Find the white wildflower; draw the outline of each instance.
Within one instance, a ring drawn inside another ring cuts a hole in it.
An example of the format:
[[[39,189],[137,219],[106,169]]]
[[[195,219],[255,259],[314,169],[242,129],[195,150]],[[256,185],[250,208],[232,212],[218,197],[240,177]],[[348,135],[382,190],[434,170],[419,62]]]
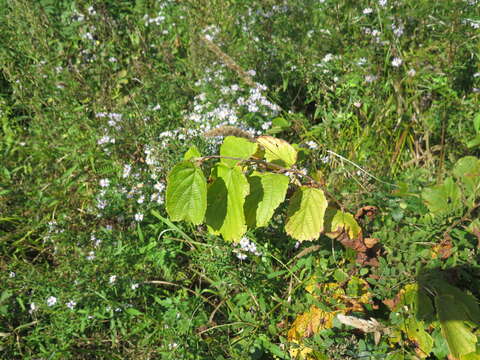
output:
[[[109,284],[114,284],[116,282],[117,278],[117,276],[115,275],[113,275],[109,277]]]
[[[143,220],[144,216],[142,213],[137,213],[134,215],[135,221],[140,222]]]
[[[38,309],[35,303],[33,302],[31,303],[30,304],[30,308],[29,313],[31,314],[37,310]]]
[[[366,8],[363,10],[363,14],[367,15],[373,13],[373,9],[371,8]]]
[[[72,300],[68,302],[67,301],[66,305],[69,309],[73,310],[77,303],[74,301]]]
[[[101,187],[108,187],[110,184],[110,180],[108,179],[101,179],[99,183]]]
[[[401,66],[403,62],[401,58],[397,57],[396,57],[392,60],[391,64],[393,67],[397,67]]]
[[[48,307],[54,306],[57,302],[57,298],[53,296],[51,296],[47,298],[46,302]]]
[[[357,61],[357,64],[358,66],[362,66],[366,64],[367,60],[366,58],[361,58]]]

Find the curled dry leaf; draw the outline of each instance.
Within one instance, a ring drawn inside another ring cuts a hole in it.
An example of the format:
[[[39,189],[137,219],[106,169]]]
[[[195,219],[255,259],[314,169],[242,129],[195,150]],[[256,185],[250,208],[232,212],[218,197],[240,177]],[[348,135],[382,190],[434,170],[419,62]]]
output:
[[[445,259],[449,258],[452,254],[452,248],[453,246],[451,237],[447,235],[440,243],[432,247],[431,251],[431,255],[432,259],[440,258],[441,259]]]
[[[358,220],[362,218],[367,217],[371,220],[375,217],[378,212],[378,208],[375,206],[365,206],[359,209],[358,209],[355,215],[355,218]]]
[[[346,325],[351,326],[362,331],[366,333],[374,333],[374,338],[376,346],[379,343],[381,335],[389,333],[388,328],[379,323],[376,319],[372,318],[368,320],[363,319],[352,316],[347,316],[343,314],[338,314],[337,318],[342,324]]]
[[[378,246],[379,240],[375,238],[363,238],[362,230],[353,215],[334,208],[327,208],[325,215],[325,235],[342,243],[345,247],[353,249],[357,252],[356,262],[362,265],[378,266],[378,262],[377,258],[380,252],[380,247]],[[376,208],[372,206],[367,208]]]

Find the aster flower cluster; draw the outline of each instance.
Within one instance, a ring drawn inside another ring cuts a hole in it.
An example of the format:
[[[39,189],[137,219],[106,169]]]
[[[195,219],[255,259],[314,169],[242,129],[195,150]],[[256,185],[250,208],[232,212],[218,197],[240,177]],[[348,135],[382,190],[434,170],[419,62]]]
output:
[[[257,248],[256,244],[248,239],[248,238],[244,236],[239,242],[234,245],[239,247],[233,250],[239,260],[244,260],[248,257],[248,253],[250,253],[256,256],[261,256],[262,254]]]

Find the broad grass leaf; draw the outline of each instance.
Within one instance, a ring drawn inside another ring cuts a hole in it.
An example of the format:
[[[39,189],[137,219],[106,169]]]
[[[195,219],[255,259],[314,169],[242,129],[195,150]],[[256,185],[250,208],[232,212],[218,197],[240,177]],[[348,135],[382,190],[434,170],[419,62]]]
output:
[[[170,173],[167,180],[166,199],[166,209],[171,220],[176,221],[185,220],[197,225],[203,221],[207,206],[207,185],[205,177],[201,169],[189,161],[185,161],[176,165]]]
[[[244,207],[247,225],[252,228],[267,226],[277,207],[284,201],[288,187],[289,179],[287,176],[281,174],[267,173],[261,173],[255,172],[247,178],[250,185],[250,192],[246,199]]]
[[[265,149],[265,159],[269,162],[285,167],[289,168],[295,164],[297,159],[297,151],[289,143],[284,140],[275,138],[270,136],[261,136],[257,138],[257,142]]]
[[[296,190],[290,201],[287,214],[289,215],[285,227],[287,234],[298,241],[313,240],[319,237],[324,227],[324,216],[328,203],[323,191],[319,189],[302,186]]]
[[[445,215],[450,213],[456,209],[460,205],[461,195],[459,187],[454,181],[452,177],[448,177],[443,184],[436,185],[428,188],[425,188],[422,193],[422,197],[430,212],[434,215]]]
[[[452,356],[456,358],[460,358],[465,355],[476,352],[477,337],[472,333],[469,327],[465,324],[466,314],[463,306],[459,303],[454,295],[446,294],[435,296],[435,302],[438,318],[442,329],[442,333],[446,340]]]
[[[249,192],[249,185],[247,180],[240,167],[238,166],[231,167],[223,163],[217,163],[215,170],[216,180],[209,186],[208,193],[208,206],[206,214],[206,222],[211,232],[216,234],[220,233],[226,241],[239,241],[247,230],[244,212],[244,206],[245,198]]]
[[[233,136],[227,136],[221,146],[220,151],[220,156],[232,157],[244,159],[250,158],[257,150],[258,145],[244,138],[237,137]],[[221,162],[232,166],[236,165],[240,161],[238,160],[228,159],[222,158]]]

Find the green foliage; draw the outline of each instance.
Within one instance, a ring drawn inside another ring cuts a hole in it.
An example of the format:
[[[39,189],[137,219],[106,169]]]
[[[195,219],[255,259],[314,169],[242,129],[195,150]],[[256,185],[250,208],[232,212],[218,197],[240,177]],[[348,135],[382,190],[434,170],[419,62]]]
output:
[[[195,224],[199,224],[203,221],[207,207],[207,185],[206,180],[201,169],[191,162],[185,161],[175,166],[170,173],[168,179],[166,195],[166,208],[172,220],[176,221],[183,220],[189,221]]]
[[[222,162],[230,166],[233,166],[243,160],[249,159],[257,150],[257,144],[252,142],[245,139],[232,136],[227,136],[221,146],[220,151],[220,156],[222,156],[221,162]],[[241,160],[228,159],[227,157],[235,157]]]
[[[443,215],[448,214],[457,209],[461,202],[461,195],[460,190],[458,186],[454,181],[452,177],[448,177],[444,183],[437,185],[433,187],[427,188],[423,191],[422,196],[427,206],[432,214],[437,215]]]
[[[273,215],[276,208],[283,202],[288,188],[289,178],[279,173],[269,171],[285,172],[292,167],[296,160],[297,154],[296,150],[284,140],[263,136],[256,140],[262,148],[265,160],[257,158],[257,144],[238,137],[228,136],[220,147],[220,160],[212,170],[207,200],[206,223],[213,234],[221,234],[226,241],[239,241],[247,230],[247,224],[252,228],[266,226]],[[285,228],[287,234],[299,241],[318,239],[324,227],[324,216],[328,203],[323,191],[314,187],[300,186],[290,200]],[[198,224],[203,214],[200,210],[204,209],[203,196],[198,206],[193,204],[192,194],[204,193],[197,188],[203,189],[204,179],[198,174],[198,182],[191,179],[200,170],[193,165],[184,162],[176,166],[169,175],[167,189],[167,210],[173,221],[185,220]],[[255,171],[245,176],[242,169],[249,164],[261,165],[267,172],[262,173]],[[209,158],[195,158],[199,163]],[[184,173],[187,166],[190,173]]]
[[[297,157],[297,152],[289,143],[284,140],[275,138],[270,136],[262,136],[257,139],[258,143],[264,147],[265,153],[265,159],[269,162],[288,168],[292,167],[296,163]]]
[[[208,189],[208,199],[206,219],[206,223],[213,234],[219,233],[228,241],[239,241],[246,231],[246,224],[244,212],[244,207],[245,199],[249,191],[249,185],[247,179],[238,165],[229,166],[223,163],[218,163],[214,169],[213,174],[213,182]],[[170,185],[175,186],[175,182]]]
[[[247,223],[250,228],[262,227],[267,226],[274,213],[275,209],[284,201],[290,181],[288,177],[282,174],[268,173],[262,173],[255,171],[250,174],[248,178],[250,188],[250,192],[246,199],[244,208]]]
[[[287,233],[294,238],[301,241],[308,240],[313,240],[318,238],[324,227],[324,215],[328,205],[328,203],[322,190],[301,186],[293,195],[288,208],[288,218],[285,225],[285,229]]]

